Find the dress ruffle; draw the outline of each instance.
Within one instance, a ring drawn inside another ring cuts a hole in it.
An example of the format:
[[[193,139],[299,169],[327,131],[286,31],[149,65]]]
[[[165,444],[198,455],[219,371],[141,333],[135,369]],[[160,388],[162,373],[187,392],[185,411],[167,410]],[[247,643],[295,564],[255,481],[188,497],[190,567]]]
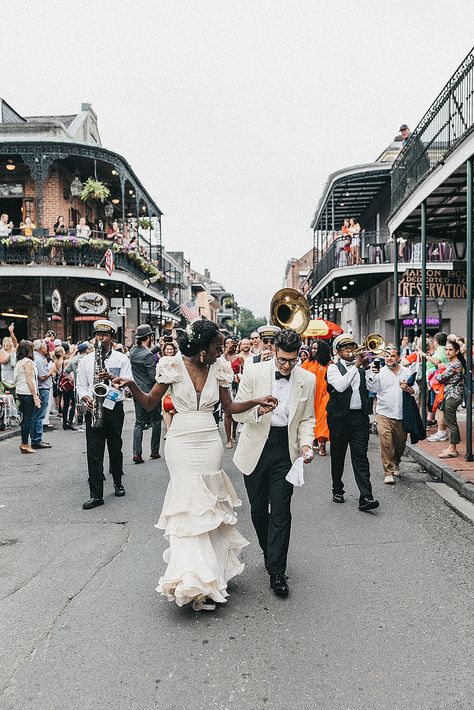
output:
[[[180,606],[192,602],[197,609],[208,596],[216,602],[224,603],[228,595],[226,589],[228,580],[241,573],[245,567],[238,557],[242,549],[249,544],[234,526],[238,521],[232,507],[241,505],[230,480],[223,470],[213,473],[173,478],[169,483],[161,515],[156,527],[164,530],[164,536],[171,546],[162,555],[168,565],[164,576],[160,579],[157,591]]]

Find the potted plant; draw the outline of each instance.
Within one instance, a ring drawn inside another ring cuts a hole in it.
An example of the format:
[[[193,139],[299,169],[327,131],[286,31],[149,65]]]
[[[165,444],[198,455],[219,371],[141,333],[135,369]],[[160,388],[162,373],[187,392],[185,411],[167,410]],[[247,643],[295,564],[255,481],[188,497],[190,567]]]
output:
[[[146,230],[150,230],[152,226],[151,220],[147,217],[143,217],[139,219],[139,225],[141,229]]]
[[[110,191],[104,182],[93,178],[89,177],[83,185],[80,197],[82,201],[86,202],[88,200],[93,199],[103,204],[110,195]]]

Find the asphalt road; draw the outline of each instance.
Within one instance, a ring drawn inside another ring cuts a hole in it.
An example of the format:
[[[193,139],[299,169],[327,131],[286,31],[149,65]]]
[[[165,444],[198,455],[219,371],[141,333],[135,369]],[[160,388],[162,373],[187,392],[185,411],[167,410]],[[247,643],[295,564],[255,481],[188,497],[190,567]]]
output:
[[[114,498],[111,477],[106,482],[106,505],[91,511],[83,511],[80,504],[88,498],[84,433],[56,431],[47,436],[55,448],[21,457],[18,438],[0,443],[0,704],[1,710],[194,709],[433,710],[473,709],[473,615],[474,529],[424,484],[430,478],[407,459],[402,462],[402,478],[394,488],[383,485],[377,439],[371,443],[372,480],[382,508],[370,515],[357,512],[357,494],[349,466],[346,473],[347,503],[336,506],[330,496],[329,459],[319,459],[306,470],[306,483],[293,497],[293,526],[289,562],[290,597],[285,601],[272,596],[251,523],[241,478],[226,452],[226,468],[244,502],[239,514],[239,530],[253,543],[244,550],[245,571],[231,583],[229,603],[214,614],[179,608],[156,595],[155,588],[164,566],[162,532],[155,529],[167,482],[166,466],[162,460],[135,466],[131,462],[131,416],[126,417],[124,498]]]

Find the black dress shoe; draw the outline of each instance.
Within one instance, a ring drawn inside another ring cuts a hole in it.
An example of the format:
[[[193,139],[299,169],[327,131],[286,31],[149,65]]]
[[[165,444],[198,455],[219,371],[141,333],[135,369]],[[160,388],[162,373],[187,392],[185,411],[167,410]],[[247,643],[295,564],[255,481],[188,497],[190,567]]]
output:
[[[144,463],[144,460],[141,455],[133,455],[133,462],[136,464],[140,464]]]
[[[104,502],[102,498],[95,498],[93,497],[82,505],[83,509],[87,510],[90,509],[100,506],[104,504]]]
[[[52,448],[52,445],[49,443],[41,441],[37,444],[31,444],[31,447],[34,449],[48,449]]]
[[[378,508],[379,506],[379,502],[369,497],[361,497],[359,500],[359,505],[358,509],[361,511],[367,511]]]
[[[283,574],[270,574],[270,587],[274,592],[276,596],[283,598],[287,597],[289,593],[289,587],[287,581],[287,576]]]
[[[120,497],[125,496],[125,490],[123,486],[121,485],[119,486],[115,486],[115,495],[116,497]]]
[[[344,503],[344,497],[343,493],[333,493],[333,501],[337,503]]]

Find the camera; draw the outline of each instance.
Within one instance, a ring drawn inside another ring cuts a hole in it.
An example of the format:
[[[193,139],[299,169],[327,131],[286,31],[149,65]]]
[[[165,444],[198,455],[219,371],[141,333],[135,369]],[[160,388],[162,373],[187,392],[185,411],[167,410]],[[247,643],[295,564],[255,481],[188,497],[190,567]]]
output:
[[[378,359],[374,359],[372,365],[373,371],[375,372],[379,372],[380,370],[380,360]]]
[[[168,335],[164,335],[166,336],[163,336],[163,341],[166,343],[172,343],[173,341],[173,337]]]

